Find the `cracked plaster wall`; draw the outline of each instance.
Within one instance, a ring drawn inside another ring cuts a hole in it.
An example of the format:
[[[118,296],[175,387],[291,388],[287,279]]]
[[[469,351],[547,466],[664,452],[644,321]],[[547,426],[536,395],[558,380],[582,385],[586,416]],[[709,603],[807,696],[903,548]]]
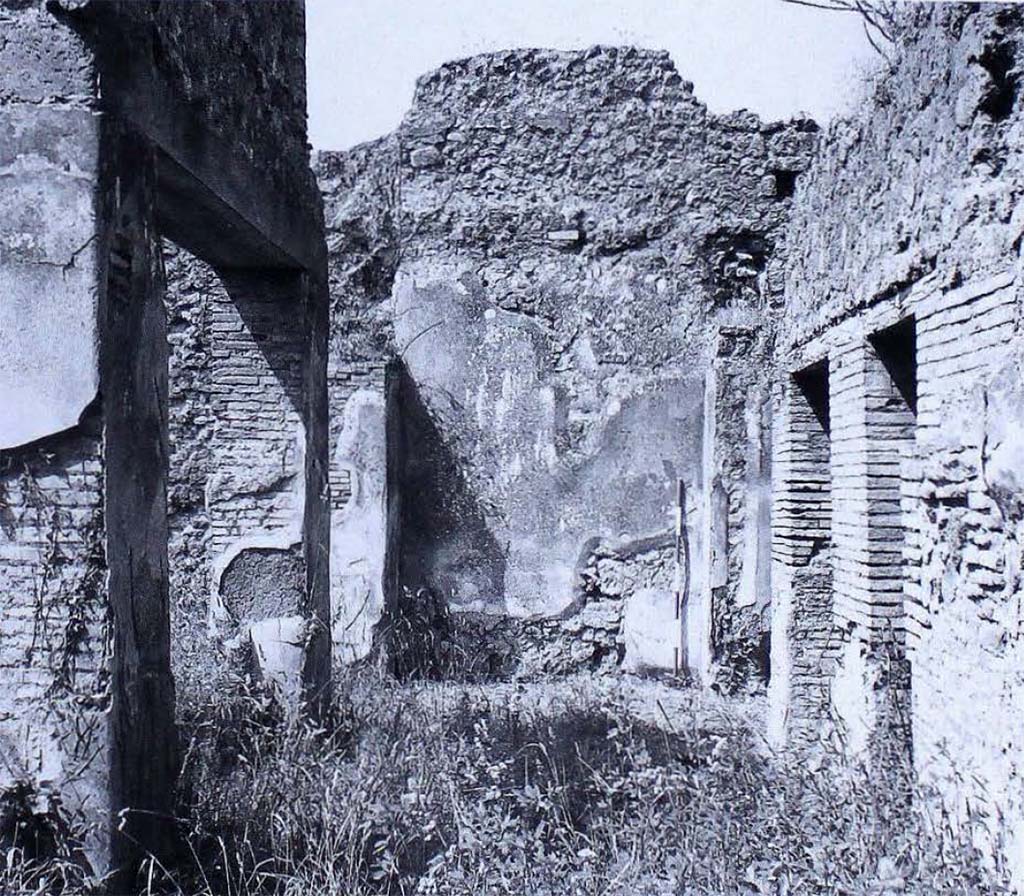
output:
[[[110,845],[101,827],[109,812],[109,767],[103,750],[110,737],[110,676],[105,543],[103,418],[99,408],[98,232],[99,129],[95,109],[95,74],[91,54],[79,38],[34,3],[0,8],[0,206],[5,210],[0,226],[0,445],[0,605],[4,623],[0,638],[0,789],[27,787],[40,814],[57,810],[82,836],[88,856],[102,863]]]
[[[216,685],[218,677],[249,667],[249,628],[262,620],[297,614],[304,586],[304,565],[298,547],[302,539],[305,433],[301,415],[305,355],[299,308],[285,300],[269,275],[243,277],[235,272],[223,279],[213,269],[181,249],[166,243],[170,356],[170,460],[169,497],[174,669],[181,688],[203,692]]]
[[[91,53],[78,36],[60,24],[39,4],[5,6],[0,11],[0,69],[5,73],[0,91],[0,205],[5,210],[0,226],[0,329],[0,448],[11,448],[74,426],[98,391],[98,325],[96,317],[97,272],[95,187],[98,176],[99,128],[95,105],[95,72]]]
[[[456,611],[556,617],[583,595],[582,571],[595,549],[611,551],[642,538],[673,536],[677,480],[688,483],[693,589],[704,588],[702,525],[704,374],[718,325],[756,322],[775,313],[781,292],[782,226],[790,205],[777,173],[802,171],[816,136],[812,123],[764,124],[751,114],[710,115],[663,53],[599,47],[588,52],[514,51],[453,62],[420,79],[412,107],[397,134],[346,153],[320,153],[317,168],[327,207],[332,295],[332,349],[337,359],[397,355],[404,370],[399,403],[405,438],[402,582],[408,589],[432,588]],[[676,625],[670,576],[662,604],[665,626]]]

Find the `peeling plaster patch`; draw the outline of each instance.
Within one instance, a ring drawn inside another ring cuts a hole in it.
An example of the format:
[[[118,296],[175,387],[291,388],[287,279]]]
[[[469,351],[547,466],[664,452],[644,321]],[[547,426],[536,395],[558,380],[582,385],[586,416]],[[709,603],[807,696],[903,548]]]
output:
[[[372,647],[373,631],[384,609],[385,556],[387,540],[387,479],[386,400],[380,389],[363,388],[354,392],[345,402],[340,430],[331,460],[333,477],[344,470],[351,485],[351,494],[344,506],[331,514],[331,585],[332,607],[331,624],[336,662],[351,662],[366,656]]]
[[[294,588],[294,558],[298,557],[302,542],[301,533],[293,530],[276,533],[265,533],[238,540],[213,561],[211,572],[210,610],[208,619],[211,635],[215,636],[227,627],[241,626],[243,634],[245,624],[255,620],[247,612],[258,610],[260,603],[258,592],[263,586],[258,577],[259,558],[267,559],[273,569],[267,570],[277,578],[270,602],[281,602],[286,592]],[[237,584],[225,580],[237,560],[239,577]],[[254,568],[250,568],[249,560],[255,560]],[[229,585],[230,595],[224,592]]]
[[[865,755],[869,742],[869,735],[875,722],[869,697],[873,690],[874,683],[871,678],[866,655],[867,648],[855,638],[846,641],[837,665],[837,671],[831,685],[832,703],[844,734],[846,747],[853,756]]]
[[[670,587],[656,588],[640,588],[632,591],[625,602],[622,620],[622,636],[624,648],[623,669],[639,672],[652,670],[667,671],[673,670],[678,662],[678,651],[680,647],[680,624],[675,614],[675,596]]]
[[[222,602],[235,622],[240,624],[257,620],[286,615],[300,605],[304,587],[305,571],[300,549],[296,546],[288,550],[248,547],[238,552],[222,572],[219,589]]]
[[[308,636],[307,622],[302,616],[293,615],[284,617],[264,619],[252,624],[248,630],[253,646],[257,664],[264,681],[273,687],[283,705],[295,713],[300,705],[302,689],[302,670]]]
[[[1016,363],[998,372],[986,387],[985,416],[985,429],[982,452],[982,473],[988,490],[1008,523],[1020,523],[1024,518],[1024,385],[1024,371]]]

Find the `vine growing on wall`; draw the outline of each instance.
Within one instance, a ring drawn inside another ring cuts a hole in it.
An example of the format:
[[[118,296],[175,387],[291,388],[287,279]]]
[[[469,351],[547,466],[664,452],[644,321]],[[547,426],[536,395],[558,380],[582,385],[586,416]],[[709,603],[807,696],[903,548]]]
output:
[[[28,669],[44,663],[49,677],[44,694],[48,702],[67,697],[76,705],[103,705],[108,691],[107,607],[105,601],[106,564],[102,505],[97,502],[84,521],[75,522],[72,510],[42,483],[38,468],[53,463],[54,455],[37,449],[33,457],[0,456],[0,524],[9,540],[38,547],[37,559],[30,564],[32,625],[31,635],[24,649],[24,664]],[[101,642],[91,664],[95,668],[92,680],[80,681],[79,667],[91,639],[98,636]]]
[[[16,696],[20,727],[33,745],[59,751],[64,784],[87,779],[105,744],[103,711],[109,703],[109,622],[105,594],[106,567],[102,502],[98,498],[103,483],[89,481],[81,493],[75,491],[76,462],[93,460],[94,442],[87,436],[85,453],[59,451],[61,446],[39,447],[0,453],[0,528],[13,551],[0,555],[0,568],[5,586],[6,611],[18,611],[27,615],[11,617],[15,624],[3,634],[13,645],[5,653],[8,665],[44,675],[31,705]],[[41,759],[16,752],[6,756],[18,790],[32,797],[23,822],[59,831],[73,853],[87,823],[76,806],[65,804],[38,776]],[[95,497],[95,502],[82,507],[77,495]],[[88,674],[81,666],[88,657]]]

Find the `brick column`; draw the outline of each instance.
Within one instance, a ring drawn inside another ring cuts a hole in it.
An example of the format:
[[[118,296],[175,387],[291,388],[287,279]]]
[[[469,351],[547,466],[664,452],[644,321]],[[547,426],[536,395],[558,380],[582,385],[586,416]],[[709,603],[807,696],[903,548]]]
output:
[[[774,399],[772,542],[772,586],[771,677],[769,689],[769,735],[778,746],[811,738],[828,716],[833,637],[831,546],[832,505],[827,365],[823,363],[791,376],[777,387]]]
[[[844,638],[832,687],[832,705],[844,728],[852,752],[875,752],[888,744],[888,734],[904,726],[910,676],[904,653],[904,569],[905,527],[902,509],[902,458],[910,453],[914,439],[914,412],[899,393],[878,344],[856,336],[843,342],[830,359],[830,398],[832,421],[832,454],[835,614]]]

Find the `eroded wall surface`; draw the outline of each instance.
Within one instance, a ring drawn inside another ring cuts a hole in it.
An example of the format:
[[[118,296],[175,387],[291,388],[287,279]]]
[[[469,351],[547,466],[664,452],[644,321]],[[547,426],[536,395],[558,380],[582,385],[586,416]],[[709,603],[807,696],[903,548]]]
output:
[[[291,477],[291,503],[258,500],[266,481],[227,482],[220,495],[235,519],[221,528],[235,540],[280,512],[299,534],[288,544],[285,580],[296,580],[303,696],[318,698],[327,672],[326,283],[321,209],[305,142],[302,3],[18,1],[0,9],[0,280],[5,299],[0,310],[0,588],[4,601],[0,730],[5,770],[0,787],[32,796],[34,811],[56,814],[98,874],[127,870],[140,849],[161,853],[170,823],[176,762],[168,603],[168,407],[187,420],[184,457],[197,468],[212,415],[268,417],[268,428],[235,433],[234,450],[212,444],[238,468],[277,463],[269,482]],[[197,383],[207,374],[194,357],[211,351],[208,343],[188,339],[164,303],[163,233],[182,238],[196,254],[220,265],[232,312],[222,316],[224,353],[210,367],[215,376],[240,375],[233,388],[187,414],[168,393],[168,343],[194,352],[179,365]],[[171,482],[175,509],[194,505],[193,470]],[[255,577],[250,564],[234,578],[243,583]],[[199,516],[192,517],[190,540],[199,541]]]
[[[171,578],[175,671],[188,703],[209,694],[219,676],[259,671],[254,663],[253,625],[300,615],[306,568],[302,555],[306,437],[302,406],[306,360],[302,301],[288,275],[219,273],[182,249],[166,243],[170,356],[170,434],[169,493]]]
[[[819,659],[831,670],[831,702],[857,742],[869,747],[872,734],[907,713],[915,762],[924,782],[942,782],[942,797],[960,821],[979,816],[967,806],[986,806],[984,825],[1021,876],[1024,871],[1024,806],[1020,770],[1024,747],[1024,680],[1021,649],[1022,539],[1020,448],[1024,422],[1021,251],[1024,124],[1019,91],[1024,42],[1020,7],[994,4],[978,7],[954,5],[912,10],[893,74],[881,80],[860,114],[829,129],[818,157],[797,188],[788,275],[782,376],[827,357],[831,403],[831,525],[833,637],[819,648]],[[906,438],[907,416],[883,365],[884,347],[874,335],[912,317],[916,342],[916,414]],[[780,512],[796,491],[778,491]],[[802,646],[791,635],[789,653]]]
[[[748,113],[714,117],[696,100],[665,54],[600,47],[586,52],[519,51],[450,63],[419,81],[412,108],[396,135],[344,154],[321,153],[318,169],[330,232],[334,353],[345,359],[395,354],[403,370],[398,407],[404,429],[402,583],[412,592],[425,587],[464,612],[557,615],[582,598],[585,569],[608,579],[588,584],[591,593],[621,594],[622,581],[658,581],[657,597],[632,589],[650,608],[618,611],[612,641],[624,639],[622,624],[677,628],[673,570],[652,576],[646,569],[648,539],[667,539],[671,566],[679,479],[686,483],[692,593],[707,588],[704,501],[707,475],[719,475],[704,463],[705,373],[719,324],[754,323],[773,313],[781,296],[781,232],[793,180],[805,166],[815,132],[811,123],[764,124]],[[658,666],[672,665],[671,650],[659,654]]]
[[[0,636],[0,748],[3,758],[0,789],[8,791],[25,788],[34,795],[34,810],[44,815],[53,810],[63,785],[69,785],[60,799],[61,813],[76,830],[85,832],[88,849],[104,855],[102,832],[92,827],[108,813],[107,768],[100,754],[108,739],[109,669],[106,648],[110,634],[107,613],[103,513],[103,456],[99,412],[95,407],[85,415],[80,429],[43,445],[5,453],[0,461],[0,566],[3,584],[3,627]]]
[[[0,95],[0,203],[5,211],[0,226],[0,288],[6,298],[0,307],[0,438],[0,448],[11,448],[74,426],[98,390],[97,358],[99,335],[95,311],[97,287],[95,182],[98,175],[99,129],[95,99],[95,69],[91,52],[77,35],[59,24],[38,4],[20,4],[0,9],[0,69],[4,74]]]
[[[367,657],[375,643],[375,629],[387,607],[396,601],[395,563],[397,512],[393,465],[399,461],[398,447],[391,436],[395,425],[394,374],[384,362],[340,362],[334,357],[328,371],[330,422],[331,548],[330,580],[332,612],[331,629],[335,662],[348,663]]]
[[[100,322],[96,313],[99,282],[97,183],[99,176],[99,129],[95,106],[95,68],[85,44],[37,5],[6,5],[0,12],[0,205],[5,209],[0,229],[0,496],[0,697],[1,789],[28,791],[38,812],[48,813],[56,806],[83,835],[90,854],[102,857],[109,850],[101,829],[110,807],[105,746],[109,739],[110,675],[107,646],[111,634],[107,612],[107,559],[105,554],[103,416],[98,403]]]

